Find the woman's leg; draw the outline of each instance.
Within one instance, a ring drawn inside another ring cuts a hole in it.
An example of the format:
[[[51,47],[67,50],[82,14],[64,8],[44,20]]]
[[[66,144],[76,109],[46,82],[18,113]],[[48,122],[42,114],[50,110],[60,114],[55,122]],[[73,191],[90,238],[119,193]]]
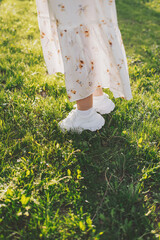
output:
[[[83,99],[77,100],[77,109],[71,111],[68,116],[59,123],[60,128],[63,130],[70,130],[77,131],[80,133],[84,130],[96,131],[97,130],[101,129],[104,124],[105,124],[105,120],[101,115],[97,113],[93,107],[93,94],[91,94],[91,95]]]
[[[103,89],[101,87],[97,87],[97,88],[94,93],[89,96],[86,98],[79,100],[77,100],[77,106],[78,110],[87,110],[91,108],[92,106],[93,108],[93,96],[102,96],[103,94]]]
[[[103,91],[102,87],[97,87],[94,93],[93,92],[93,96],[102,96],[103,95]]]
[[[78,110],[82,110],[83,111],[88,110],[93,107],[93,94],[91,94],[91,95],[83,99],[77,100],[77,106]]]

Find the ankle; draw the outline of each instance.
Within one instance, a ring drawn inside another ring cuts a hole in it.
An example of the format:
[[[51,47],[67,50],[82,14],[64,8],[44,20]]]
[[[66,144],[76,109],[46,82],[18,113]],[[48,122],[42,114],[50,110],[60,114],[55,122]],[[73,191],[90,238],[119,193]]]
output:
[[[104,95],[104,93],[103,93],[99,95],[93,95],[94,98],[97,98],[105,96]]]
[[[78,110],[79,110],[83,111],[88,110],[93,107],[93,94],[91,94],[91,95],[83,99],[77,100],[77,106]]]
[[[100,87],[101,88],[97,87],[93,94],[94,97],[98,96],[102,96],[103,94],[103,89]]]
[[[90,108],[87,110],[81,110],[77,109],[78,113],[82,116],[86,116],[92,112],[93,108],[92,106],[91,108]]]
[[[77,109],[80,111],[86,111],[94,107],[92,106],[94,105],[86,106],[79,106],[77,103]]]

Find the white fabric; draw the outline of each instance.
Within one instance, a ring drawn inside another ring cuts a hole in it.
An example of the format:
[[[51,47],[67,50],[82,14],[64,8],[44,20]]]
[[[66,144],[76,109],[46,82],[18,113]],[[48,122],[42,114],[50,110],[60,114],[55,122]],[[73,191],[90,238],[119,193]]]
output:
[[[49,74],[53,74],[57,72],[61,72],[65,74],[65,80],[67,93],[70,101],[80,100],[88,96],[93,93],[97,86],[108,88],[112,91],[115,98],[120,97],[130,100],[132,97],[129,78],[127,61],[125,51],[117,21],[117,15],[116,11],[115,0],[36,0],[37,5],[38,19],[43,52]]]
[[[105,122],[104,118],[99,114],[96,112],[94,108],[91,108],[91,112],[90,110],[88,114],[81,114],[78,109],[75,109],[71,111],[67,117],[60,122],[59,121],[59,126],[63,132],[68,131],[70,131],[80,133],[84,130],[86,130],[95,131],[100,129],[104,126]]]

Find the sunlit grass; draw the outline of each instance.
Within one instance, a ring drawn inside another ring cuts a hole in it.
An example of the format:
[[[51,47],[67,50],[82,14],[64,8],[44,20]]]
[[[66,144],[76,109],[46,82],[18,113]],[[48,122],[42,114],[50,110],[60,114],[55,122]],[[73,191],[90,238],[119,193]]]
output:
[[[119,24],[127,54],[133,98],[130,102],[122,99],[114,99],[112,93],[107,91],[116,105],[114,112],[105,116],[106,124],[100,131],[95,132],[85,131],[81,135],[61,132],[58,126],[58,122],[65,117],[72,108],[74,103],[69,102],[65,89],[64,76],[60,73],[54,76],[48,76],[41,48],[35,1],[31,0],[1,0],[0,5],[0,26],[1,36],[0,45],[1,49],[0,60],[0,159],[0,239],[68,239],[132,240],[155,239],[160,239],[160,163],[159,150],[160,128],[159,108],[160,95],[159,91],[160,87],[160,57],[159,53],[160,35],[159,21],[160,17],[160,5],[158,0],[149,1],[127,0],[117,0],[117,7]]]

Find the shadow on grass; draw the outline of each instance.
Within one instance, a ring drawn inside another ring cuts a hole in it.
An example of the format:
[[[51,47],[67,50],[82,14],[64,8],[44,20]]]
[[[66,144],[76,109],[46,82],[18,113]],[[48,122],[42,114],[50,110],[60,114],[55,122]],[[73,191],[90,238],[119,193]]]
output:
[[[81,153],[76,154],[80,164],[83,178],[82,183],[85,186],[82,192],[82,203],[85,211],[90,213],[94,226],[95,224],[98,230],[106,233],[100,238],[106,240],[121,239],[137,239],[143,235],[148,237],[152,236],[147,232],[150,232],[152,228],[148,218],[145,216],[146,210],[143,206],[143,197],[139,193],[139,180],[142,168],[142,162],[145,161],[145,156],[141,156],[136,145],[130,143],[129,139],[121,134],[121,128],[116,120],[116,113],[111,122],[110,116],[106,116],[106,126],[96,133],[85,132],[80,135],[69,135],[69,137],[73,142],[73,148],[81,150]],[[110,126],[107,126],[107,122],[110,122]]]
[[[83,133],[80,135],[69,135],[69,138],[73,140],[73,145],[75,149],[80,149],[81,153],[77,154],[82,172],[84,187],[82,196],[84,205],[86,211],[91,213],[91,217],[98,230],[106,233],[100,238],[106,240],[121,239],[154,239],[154,236],[150,233],[153,227],[148,218],[145,214],[147,210],[144,207],[144,200],[142,194],[139,193],[140,183],[139,181],[142,173],[143,166],[154,160],[153,156],[149,157],[146,152],[139,150],[138,145],[122,134],[123,129],[131,127],[133,123],[132,119],[119,123],[118,116],[115,111],[114,113],[105,117],[107,123],[105,127],[96,133]],[[128,55],[139,54],[145,58],[145,53],[144,48],[159,44],[160,34],[158,22],[160,17],[160,13],[157,12],[136,1],[121,0],[117,2],[119,22]]]
[[[159,45],[160,43],[160,31],[159,26],[160,12],[158,12],[153,9],[148,7],[144,4],[139,1],[135,0],[131,1],[125,0],[118,0],[117,3],[118,20],[120,28],[128,55],[132,55],[133,53],[137,54],[144,55],[144,51],[146,47],[150,47],[153,45]],[[149,1],[145,1],[143,2],[147,2]]]

